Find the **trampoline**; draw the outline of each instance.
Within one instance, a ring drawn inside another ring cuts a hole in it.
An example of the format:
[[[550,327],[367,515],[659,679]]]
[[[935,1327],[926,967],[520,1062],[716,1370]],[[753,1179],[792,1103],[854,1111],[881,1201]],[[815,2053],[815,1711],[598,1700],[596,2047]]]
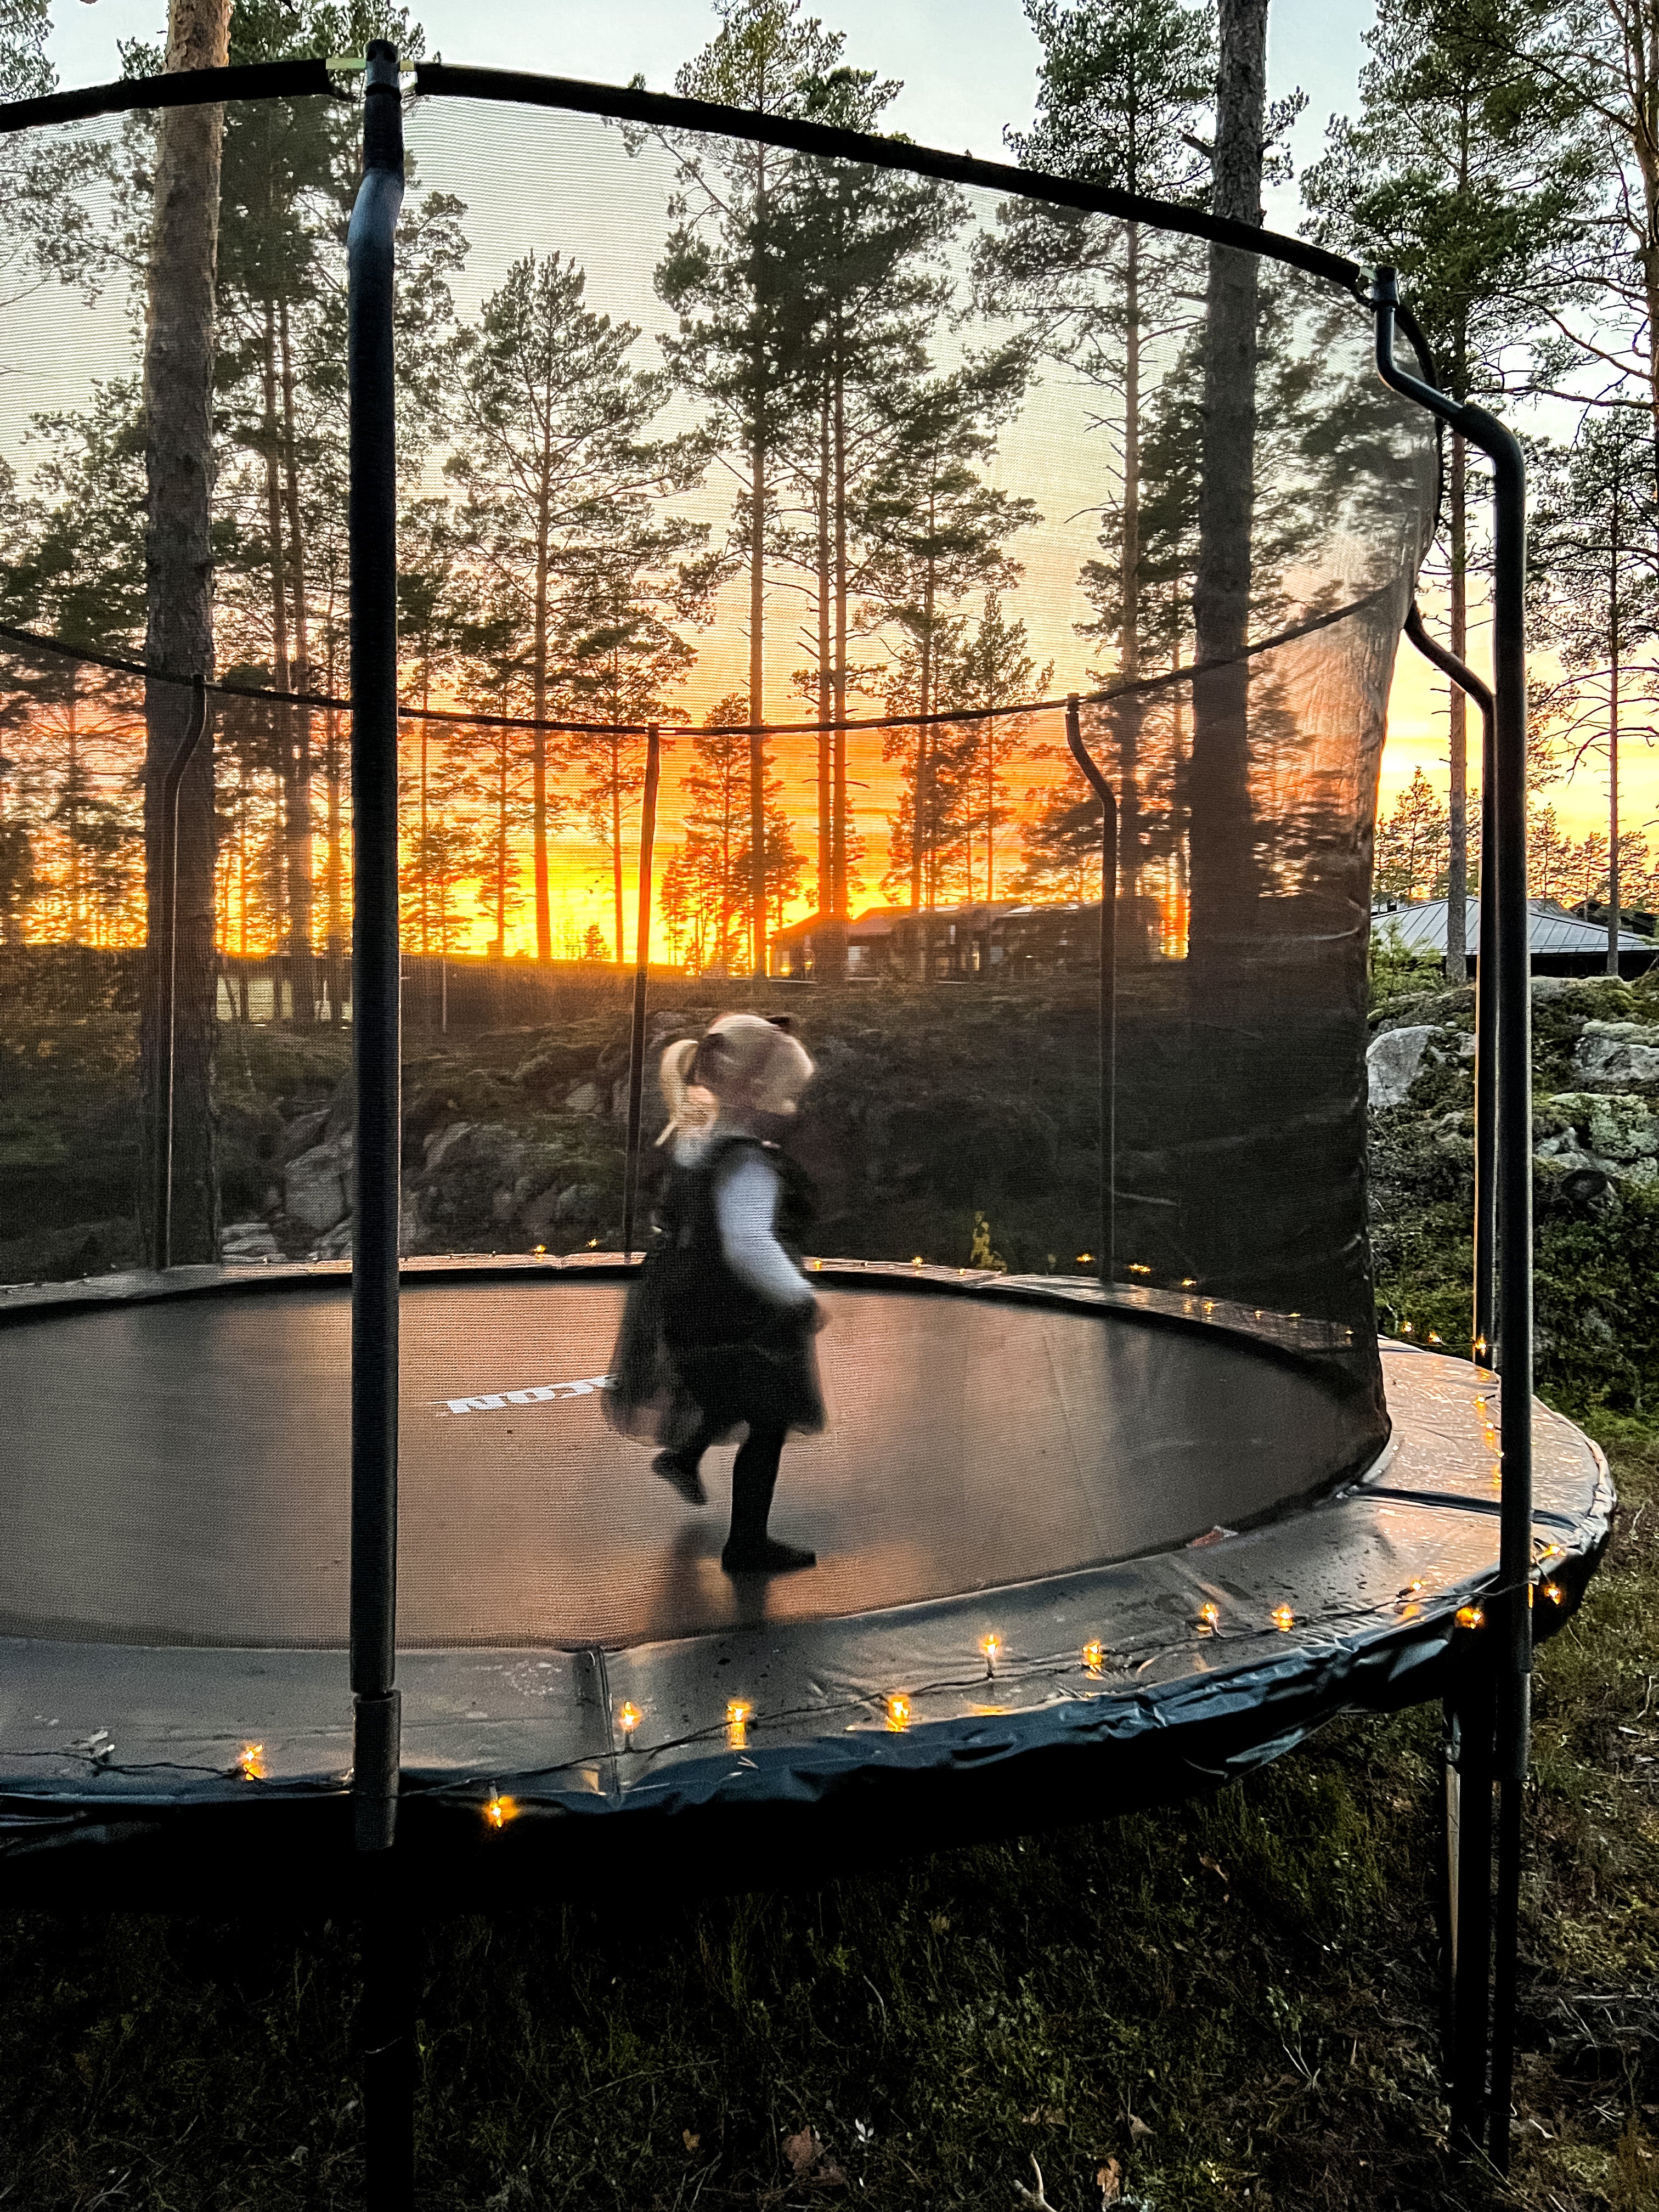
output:
[[[1534,1638],[1572,1610],[1604,1546],[1612,1492],[1593,1445],[1533,1400],[1518,450],[1437,389],[1390,274],[1182,206],[1022,173],[805,119],[437,64],[402,76],[392,50],[134,82],[0,109],[9,158],[34,182],[16,208],[27,374],[0,381],[0,459],[29,488],[7,574],[18,620],[0,630],[8,746],[27,756],[2,813],[28,827],[0,951],[0,1036],[46,1136],[15,1188],[60,1194],[60,1244],[6,1246],[0,1287],[0,1855],[17,1897],[187,1901],[216,1880],[346,1898],[366,1914],[371,2189],[407,2195],[409,2027],[398,2012],[397,1910],[626,1880],[674,1837],[680,1865],[727,1884],[1120,1809],[1215,1786],[1346,1711],[1444,1698],[1450,1720],[1454,2115],[1464,2142],[1507,2142],[1526,1685]],[[1435,648],[1488,710],[1476,1281],[1470,1360],[1378,1341],[1366,1242],[1364,1013],[1372,820],[1389,686],[1437,485],[1437,415],[1492,457],[1498,562],[1494,698]],[[823,1063],[802,1138],[818,1176],[828,1427],[790,1443],[776,1522],[817,1551],[814,1571],[775,1580],[719,1567],[726,1454],[705,1513],[652,1477],[648,1452],[605,1425],[599,1405],[624,1297],[650,1240],[653,994],[695,1030],[726,995],[788,1011]],[[455,1073],[448,941],[464,881],[515,989],[554,973],[556,890],[581,880],[605,957],[632,973],[622,1054],[572,1042],[547,1000],[512,1074]],[[156,312],[196,299],[150,437],[149,570],[76,535]],[[147,276],[98,242],[189,161],[222,162],[221,234],[196,259],[158,211]],[[55,1282],[27,1253],[96,1243],[94,1196],[144,1263]],[[304,1036],[261,1091],[255,999]],[[1496,2014],[1489,2018],[1492,1784],[1501,1784]],[[349,1013],[353,1081],[299,1097]],[[226,1209],[264,1250],[221,1255]]]

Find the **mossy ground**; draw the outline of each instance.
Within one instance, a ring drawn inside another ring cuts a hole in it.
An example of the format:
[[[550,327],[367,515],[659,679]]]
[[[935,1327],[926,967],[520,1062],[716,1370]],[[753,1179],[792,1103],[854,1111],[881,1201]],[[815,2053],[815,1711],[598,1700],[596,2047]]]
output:
[[[1013,2212],[1039,2160],[1054,2212],[1091,2212],[1106,2197],[1171,2212],[1235,2203],[1290,2212],[1438,2212],[1486,2204],[1582,2212],[1659,2209],[1659,1435],[1646,1341],[1627,1346],[1629,1376],[1557,1364],[1553,1394],[1605,1441],[1622,1494],[1613,1547],[1583,1608],[1541,1655],[1523,1938],[1523,2028],[1516,2172],[1505,2185],[1449,2165],[1437,2058],[1438,1716],[1346,1722],[1279,1765],[1212,1798],[1001,1845],[962,1850],[812,1893],[700,1902],[679,1895],[673,1862],[627,1911],[571,1906],[428,1923],[418,1931],[422,2207],[638,2212],[858,2201],[892,2212],[960,2205]],[[0,2208],[216,2212],[345,2206],[361,2200],[354,1930],[269,1914],[167,1919],[89,1911],[0,1917]],[[1461,1193],[1449,1182],[1398,1220],[1388,1284],[1413,1313],[1462,1326]],[[1624,1266],[1636,1300],[1653,1296],[1626,1222],[1565,1224],[1586,1246],[1545,1245],[1565,1310]],[[295,1062],[250,1070],[248,1111],[280,1087],[307,1095],[336,1080],[334,1040],[294,1048],[275,1036],[252,1048]]]

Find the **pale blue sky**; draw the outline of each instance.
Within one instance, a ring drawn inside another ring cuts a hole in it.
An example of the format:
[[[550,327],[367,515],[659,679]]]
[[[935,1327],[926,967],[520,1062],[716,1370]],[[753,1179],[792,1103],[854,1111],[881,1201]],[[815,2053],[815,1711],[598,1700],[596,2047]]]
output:
[[[1031,114],[1036,49],[1018,0],[806,0],[811,11],[848,34],[849,58],[905,81],[892,122],[920,141],[999,157],[1004,124],[1027,124]],[[616,82],[641,71],[653,88],[670,89],[677,64],[704,42],[714,27],[712,9],[698,0],[414,0],[414,10],[427,26],[429,46],[451,60],[508,65]],[[1294,147],[1299,163],[1316,154],[1328,114],[1352,106],[1365,29],[1374,16],[1373,0],[1271,0],[1269,80],[1276,95],[1300,83],[1310,100]],[[118,39],[160,36],[166,0],[53,0],[52,57],[65,86],[104,81],[118,73]],[[1279,227],[1293,227],[1293,208],[1281,203],[1269,212]]]

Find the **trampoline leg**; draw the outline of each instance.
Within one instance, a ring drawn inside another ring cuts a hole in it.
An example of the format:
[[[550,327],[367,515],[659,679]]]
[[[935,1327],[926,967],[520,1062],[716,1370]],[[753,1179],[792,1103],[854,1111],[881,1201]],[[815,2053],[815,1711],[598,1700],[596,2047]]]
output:
[[[415,1983],[408,1917],[385,1897],[370,1902],[363,1922],[362,2084],[364,2121],[365,2202],[368,2212],[410,2212],[414,2194],[415,2054],[414,2043]]]
[[[1484,2145],[1490,2033],[1494,1698],[1491,1676],[1472,1669],[1452,1694],[1456,1739],[1455,1863],[1449,1868],[1452,1899],[1449,2066],[1452,2148],[1463,2155],[1477,2154]]]

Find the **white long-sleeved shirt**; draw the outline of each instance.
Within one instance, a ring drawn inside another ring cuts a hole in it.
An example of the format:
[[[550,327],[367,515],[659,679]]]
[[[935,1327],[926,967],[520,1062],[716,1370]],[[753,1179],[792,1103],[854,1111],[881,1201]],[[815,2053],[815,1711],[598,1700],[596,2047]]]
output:
[[[750,1149],[721,1176],[714,1192],[714,1206],[723,1256],[740,1281],[769,1303],[783,1308],[805,1308],[812,1304],[812,1291],[775,1235],[775,1212],[781,1184],[778,1174],[764,1156]],[[732,1133],[718,1126],[705,1134],[679,1138],[673,1152],[678,1165],[692,1168],[717,1139]]]

